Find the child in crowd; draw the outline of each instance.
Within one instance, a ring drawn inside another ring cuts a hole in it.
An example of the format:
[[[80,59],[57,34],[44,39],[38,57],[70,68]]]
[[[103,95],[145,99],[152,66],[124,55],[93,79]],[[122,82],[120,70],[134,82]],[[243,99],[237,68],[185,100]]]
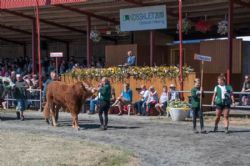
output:
[[[160,97],[159,104],[158,102],[155,106],[156,109],[159,113],[159,115],[164,115],[166,111],[167,103],[169,99],[168,91],[167,86],[163,86],[163,90],[161,95]]]

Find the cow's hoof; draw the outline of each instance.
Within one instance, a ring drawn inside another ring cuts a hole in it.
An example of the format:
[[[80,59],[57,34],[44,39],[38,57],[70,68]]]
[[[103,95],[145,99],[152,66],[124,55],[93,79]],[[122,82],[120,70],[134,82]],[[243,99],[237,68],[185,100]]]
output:
[[[47,118],[46,122],[49,126],[50,122]]]

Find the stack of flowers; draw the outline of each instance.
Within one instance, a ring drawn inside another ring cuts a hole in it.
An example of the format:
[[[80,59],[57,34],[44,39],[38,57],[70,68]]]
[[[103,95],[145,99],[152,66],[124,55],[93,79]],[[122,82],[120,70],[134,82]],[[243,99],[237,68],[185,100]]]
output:
[[[174,108],[189,109],[190,107],[188,102],[177,100],[170,102],[168,106],[168,107],[173,108]]]
[[[103,68],[104,69],[97,68],[77,69],[75,69],[70,72],[65,74],[65,75],[69,75],[73,78],[87,79],[91,79],[98,80],[103,77],[107,77],[112,79],[115,81],[121,81],[126,78],[131,76],[135,78],[136,79],[143,80],[147,80],[152,78],[155,77],[163,79],[165,78],[169,78],[173,79],[178,77],[179,75],[179,68],[175,66],[161,66],[157,67],[132,67],[125,69],[117,67]],[[184,65],[183,70],[183,74],[185,78],[189,73],[193,72],[193,68]]]

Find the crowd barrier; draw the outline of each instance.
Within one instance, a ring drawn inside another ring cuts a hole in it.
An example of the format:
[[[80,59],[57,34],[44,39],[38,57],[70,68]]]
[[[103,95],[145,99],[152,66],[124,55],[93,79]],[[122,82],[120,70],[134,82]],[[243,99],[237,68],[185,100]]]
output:
[[[40,89],[27,89],[26,92],[27,97],[26,100],[26,104],[27,108],[33,109],[37,109],[41,111],[42,109],[42,90]],[[7,110],[8,109],[12,107],[15,107],[15,103],[16,99],[14,97],[12,92],[10,91],[6,96],[5,98]]]
[[[235,109],[239,109],[250,110],[250,105],[243,106],[239,105],[234,105],[234,106],[230,108]],[[250,92],[233,92],[234,96],[236,95],[240,96],[238,97],[239,99],[241,95],[250,95]],[[215,105],[208,104],[204,104],[201,106],[206,107],[215,108]],[[210,94],[210,95],[214,94],[214,91],[203,91],[204,94]],[[179,93],[191,93],[191,91],[176,91]],[[250,98],[249,99],[250,101]]]
[[[27,89],[27,97],[26,102],[27,100],[27,105],[31,108],[42,110],[42,90],[40,89]],[[8,93],[5,99],[5,100],[7,103],[7,109],[11,107],[14,107],[15,104],[14,103],[16,100],[11,93]],[[250,105],[244,106],[238,105],[236,105],[231,108],[233,109],[239,109],[250,110]],[[250,92],[233,92],[234,95],[250,95]],[[205,107],[209,107],[212,108],[216,106],[209,104],[204,104],[201,106]],[[211,94],[211,95],[215,92],[211,91],[205,91],[202,93],[207,94]],[[179,93],[191,93],[191,91],[176,91]],[[83,108],[84,111],[83,112],[87,111]],[[86,101],[86,103],[88,102],[90,101]]]

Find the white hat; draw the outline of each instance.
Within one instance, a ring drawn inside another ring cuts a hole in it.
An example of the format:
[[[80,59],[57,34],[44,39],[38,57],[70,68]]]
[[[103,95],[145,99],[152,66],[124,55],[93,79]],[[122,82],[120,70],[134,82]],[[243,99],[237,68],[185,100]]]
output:
[[[170,87],[175,87],[175,85],[174,84],[170,84]]]
[[[20,74],[16,74],[16,77],[21,77],[21,75]]]

